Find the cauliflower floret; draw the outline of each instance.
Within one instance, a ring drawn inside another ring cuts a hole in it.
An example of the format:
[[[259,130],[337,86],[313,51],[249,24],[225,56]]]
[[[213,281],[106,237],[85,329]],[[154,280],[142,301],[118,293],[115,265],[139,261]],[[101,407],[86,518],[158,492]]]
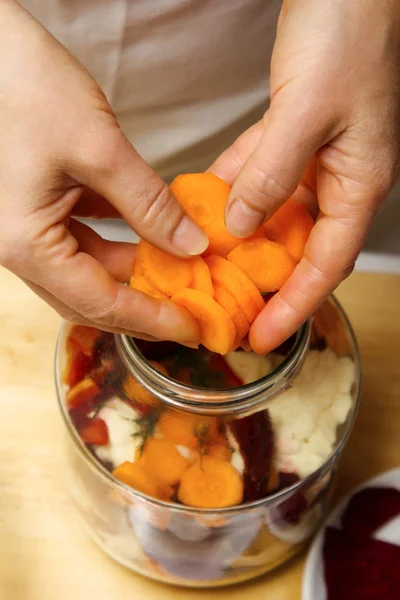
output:
[[[272,372],[273,368],[270,360],[265,356],[258,355],[252,352],[237,351],[224,356],[226,362],[233,372],[242,380],[244,384],[250,383],[268,375]]]
[[[345,422],[352,405],[352,398],[349,393],[340,393],[335,399],[332,405],[329,410],[335,419],[337,424],[341,424]]]
[[[140,445],[140,439],[134,437],[137,427],[135,421],[139,416],[138,412],[117,397],[113,397],[104,404],[98,412],[97,416],[105,421],[108,429],[109,441],[107,445],[103,446],[94,446],[94,451],[100,460],[111,463],[114,468],[126,461],[134,461],[135,449]]]

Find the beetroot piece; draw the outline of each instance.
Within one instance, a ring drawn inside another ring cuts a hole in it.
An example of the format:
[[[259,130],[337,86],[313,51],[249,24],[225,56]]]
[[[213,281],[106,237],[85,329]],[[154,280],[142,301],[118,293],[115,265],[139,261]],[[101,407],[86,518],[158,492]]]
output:
[[[238,444],[245,463],[244,482],[244,502],[248,502],[264,498],[268,493],[269,478],[271,474],[274,443],[272,424],[267,411],[263,411],[240,419],[230,421],[229,426]]]
[[[374,488],[370,487],[362,490],[352,497],[342,517],[342,528],[348,538],[361,540],[369,538],[378,529],[400,514],[400,491],[393,488]]]
[[[328,591],[328,600],[364,600],[368,598],[379,600],[400,600],[400,547],[377,540],[372,539],[358,540],[349,540],[344,531],[329,527],[326,530],[323,550],[325,578]]]

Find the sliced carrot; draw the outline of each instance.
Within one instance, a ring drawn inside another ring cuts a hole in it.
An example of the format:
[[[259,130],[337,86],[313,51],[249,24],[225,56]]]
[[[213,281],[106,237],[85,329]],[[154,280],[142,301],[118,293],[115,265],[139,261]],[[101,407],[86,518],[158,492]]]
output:
[[[239,504],[242,500],[243,496],[243,481],[237,470],[228,462],[209,456],[205,456],[200,463],[195,464],[184,473],[180,482],[178,493],[179,500],[186,505],[201,508],[220,508],[232,506]]]
[[[159,482],[165,485],[171,486],[175,484],[180,480],[183,473],[190,465],[190,462],[181,455],[176,448],[173,442],[167,439],[155,438],[150,438],[146,440],[143,451],[139,460],[139,464]]]
[[[204,254],[217,254],[225,257],[241,240],[231,235],[225,225],[225,208],[231,186],[215,175],[210,173],[181,174],[174,179],[170,186],[171,191],[181,205],[197,224],[205,231],[209,239],[209,246]]]
[[[159,431],[168,439],[175,444],[184,446],[194,450],[198,447],[200,437],[206,444],[218,435],[217,421],[215,418],[187,413],[171,409],[162,412],[158,422]]]
[[[239,343],[247,334],[249,330],[249,323],[245,315],[238,305],[236,301],[233,297],[222,285],[216,283],[214,284],[215,294],[214,298],[218,304],[224,308],[231,318],[235,326],[236,332],[236,341]]]
[[[209,267],[213,282],[221,285],[229,292],[245,315],[250,325],[259,313],[264,304],[261,294],[250,280],[232,263],[218,256],[214,255],[206,258],[205,260]],[[256,302],[257,293],[260,299]]]
[[[214,290],[209,269],[207,265],[204,260],[200,257],[194,257],[191,261],[193,272],[193,280],[191,285],[191,289],[192,288],[207,294],[212,297],[214,297]]]
[[[174,488],[170,485],[162,483],[158,483],[158,494],[160,499],[166,501],[172,500],[171,499],[175,492]]]
[[[136,402],[141,405],[146,406],[157,406],[159,402],[158,398],[154,395],[137,381],[132,375],[128,373],[123,385],[124,392],[128,398]]]
[[[137,275],[133,275],[130,280],[130,287],[137,290],[142,292],[154,298],[165,299],[169,297],[162,292],[153,285],[145,278],[142,276]]]
[[[190,259],[186,259],[175,257],[165,252],[143,240],[141,240],[137,246],[133,274],[137,276],[145,277],[152,285],[168,296],[172,296],[176,292],[184,288],[189,287],[192,282],[193,276],[193,272]]]
[[[156,480],[139,464],[126,461],[117,467],[112,473],[114,477],[138,491],[152,497],[158,497],[158,489]]]
[[[93,366],[93,356],[89,356],[81,351],[80,351],[78,346],[70,346],[69,350],[67,350],[67,358],[62,376],[62,380],[69,388],[73,387],[92,372]]]
[[[201,336],[200,335],[201,344],[211,351],[224,355],[231,350],[233,346],[236,334],[236,330],[231,318],[228,314],[215,300],[205,293],[195,290],[187,288],[179,291],[172,296],[172,301],[182,306],[191,313],[198,323],[200,328]]]
[[[107,445],[109,440],[107,424],[103,419],[99,418],[94,418],[96,419],[91,419],[79,429],[79,434],[83,442],[87,444],[92,444],[101,446],[103,445]]]
[[[208,449],[207,456],[208,456],[219,459],[225,461],[230,461],[231,459],[232,453],[227,445],[223,444],[211,444]]]
[[[87,356],[91,357],[93,352],[94,345],[96,341],[100,336],[100,330],[91,327],[75,324],[72,328],[67,340],[67,354],[74,351],[76,347]]]
[[[295,261],[288,251],[285,246],[271,241],[267,239],[255,239],[243,242],[232,251],[228,256],[228,260],[237,266],[242,272],[246,274],[261,292],[273,292],[279,290],[292,273],[296,265]]]
[[[284,245],[295,260],[298,262],[303,255],[307,240],[314,225],[314,220],[303,205],[290,199],[264,224],[264,226],[267,236],[270,240]]]
[[[85,402],[94,398],[100,393],[100,389],[96,383],[91,377],[87,377],[81,381],[68,391],[66,395],[66,404],[69,410],[78,407],[85,403]]]

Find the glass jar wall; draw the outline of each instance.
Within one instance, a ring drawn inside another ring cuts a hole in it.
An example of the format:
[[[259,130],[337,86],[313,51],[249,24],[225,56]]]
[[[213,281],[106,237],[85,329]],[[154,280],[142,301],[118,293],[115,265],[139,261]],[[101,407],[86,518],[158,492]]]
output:
[[[61,412],[66,428],[71,494],[90,537],[112,558],[136,572],[161,581],[186,586],[217,586],[243,581],[270,570],[288,560],[308,540],[326,517],[334,473],[356,413],[360,383],[359,355],[354,335],[341,307],[331,297],[317,312],[313,325],[307,323],[289,342],[266,358],[239,350],[225,358],[167,343],[151,344],[66,324],[60,332],[56,358],[56,381]]]

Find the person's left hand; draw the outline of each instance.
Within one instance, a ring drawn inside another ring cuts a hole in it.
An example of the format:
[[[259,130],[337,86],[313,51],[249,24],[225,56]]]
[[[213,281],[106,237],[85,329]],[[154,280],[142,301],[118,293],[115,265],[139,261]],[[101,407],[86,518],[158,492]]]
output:
[[[231,233],[239,237],[248,237],[292,195],[313,209],[317,218],[302,259],[289,279],[253,323],[250,333],[250,343],[257,352],[264,353],[276,347],[291,335],[312,314],[325,298],[351,272],[372,220],[397,178],[400,153],[400,5],[398,0],[339,0],[332,2],[317,0],[284,0],[281,13],[271,67],[271,102],[263,120],[246,131],[209,169],[233,185],[226,209],[226,224]]]

